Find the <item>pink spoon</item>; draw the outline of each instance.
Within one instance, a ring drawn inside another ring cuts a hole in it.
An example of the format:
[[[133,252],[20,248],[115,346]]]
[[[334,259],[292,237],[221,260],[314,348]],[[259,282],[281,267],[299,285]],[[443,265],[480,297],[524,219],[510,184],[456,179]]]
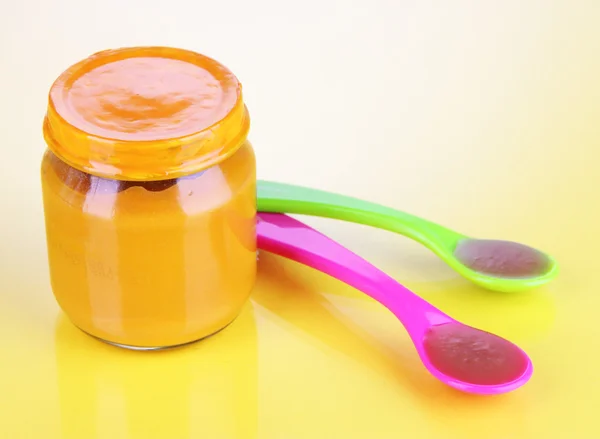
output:
[[[465,325],[448,316],[351,251],[297,220],[282,214],[260,213],[257,222],[257,237],[259,249],[285,257],[316,269],[330,275],[363,292],[382,304],[398,318],[408,332],[424,365],[434,377],[448,385],[465,392],[490,395],[512,391],[526,383],[532,375],[533,367],[528,355],[514,344],[498,336]]]

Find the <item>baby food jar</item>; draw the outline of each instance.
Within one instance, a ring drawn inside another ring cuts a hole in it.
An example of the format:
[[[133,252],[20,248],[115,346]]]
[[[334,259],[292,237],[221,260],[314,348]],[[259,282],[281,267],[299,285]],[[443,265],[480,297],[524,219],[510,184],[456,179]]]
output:
[[[48,147],[42,163],[42,183],[51,285],[58,303],[74,324],[88,334],[115,345],[141,349],[155,349],[193,342],[218,331],[234,320],[248,298],[256,277],[256,177],[254,152],[246,137],[250,124],[238,79],[222,64],[199,54],[174,48],[142,47],[101,52],[70,67],[51,87],[43,132]]]

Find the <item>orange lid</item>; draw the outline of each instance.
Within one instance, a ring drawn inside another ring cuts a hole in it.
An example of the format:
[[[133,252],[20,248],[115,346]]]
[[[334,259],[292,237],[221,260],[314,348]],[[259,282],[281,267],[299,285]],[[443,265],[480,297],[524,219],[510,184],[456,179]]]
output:
[[[50,149],[66,163],[85,172],[103,177],[125,180],[156,180],[174,178],[198,172],[223,160],[234,153],[245,140],[249,127],[249,118],[242,98],[241,85],[233,74],[221,64],[203,55],[180,49],[160,47],[137,47],[100,52],[72,66],[57,79],[50,90],[48,110],[44,123],[44,136]]]

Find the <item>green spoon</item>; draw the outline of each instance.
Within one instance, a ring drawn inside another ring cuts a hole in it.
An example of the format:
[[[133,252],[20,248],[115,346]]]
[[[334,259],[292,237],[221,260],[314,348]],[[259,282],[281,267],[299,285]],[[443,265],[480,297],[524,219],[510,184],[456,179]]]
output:
[[[552,280],[558,273],[558,266],[555,260],[545,253],[525,245],[509,241],[480,239],[472,238],[421,218],[384,206],[350,197],[309,188],[267,181],[258,181],[257,193],[258,197],[257,204],[258,211],[318,216],[349,221],[380,228],[401,234],[419,242],[434,252],[452,268],[465,278],[487,289],[505,292],[517,292],[540,286]]]

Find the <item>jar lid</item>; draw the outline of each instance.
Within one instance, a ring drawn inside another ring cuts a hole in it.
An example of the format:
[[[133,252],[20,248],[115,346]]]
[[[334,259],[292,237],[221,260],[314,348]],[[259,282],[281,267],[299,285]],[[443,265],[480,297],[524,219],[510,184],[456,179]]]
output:
[[[136,181],[170,179],[198,172],[220,162],[234,153],[245,140],[249,127],[249,117],[242,98],[241,85],[235,76],[225,67],[211,58],[186,50],[164,47],[134,47],[100,52],[72,66],[57,79],[50,90],[48,110],[44,123],[44,136],[50,149],[66,163],[85,172],[107,178]]]

